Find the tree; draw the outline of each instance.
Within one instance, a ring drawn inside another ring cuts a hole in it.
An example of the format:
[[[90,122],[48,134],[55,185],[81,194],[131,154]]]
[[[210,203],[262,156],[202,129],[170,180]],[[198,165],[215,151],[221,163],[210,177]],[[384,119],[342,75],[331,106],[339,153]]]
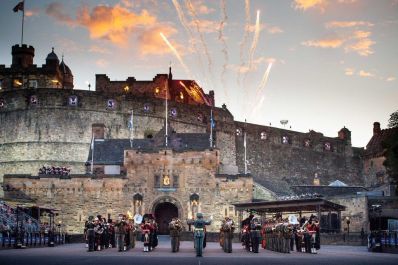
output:
[[[392,113],[390,117],[388,126],[392,131],[392,133],[382,144],[385,149],[385,155],[386,159],[383,164],[386,168],[387,173],[390,178],[390,181],[395,184],[398,184],[398,110],[397,112]]]
[[[394,128],[398,127],[398,110],[396,111],[390,115],[388,127],[390,128]]]

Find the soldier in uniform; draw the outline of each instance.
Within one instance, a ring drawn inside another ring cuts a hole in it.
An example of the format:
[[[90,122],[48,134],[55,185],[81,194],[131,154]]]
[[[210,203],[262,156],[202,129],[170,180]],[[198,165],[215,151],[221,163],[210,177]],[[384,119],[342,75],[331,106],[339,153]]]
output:
[[[172,252],[177,252],[179,251],[180,241],[180,237],[182,230],[182,224],[180,220],[178,218],[174,217],[169,224],[170,235],[171,239],[171,244]]]
[[[129,239],[130,244],[129,247],[131,248],[135,248],[136,238],[136,227],[134,223],[134,219],[129,219],[128,225],[129,227],[129,235],[130,241]]]
[[[115,224],[115,226],[116,242],[118,247],[118,251],[120,252],[124,250],[124,239],[126,231],[126,222],[123,216],[123,214],[119,214],[118,219]]]
[[[89,216],[89,218],[87,222],[86,221],[86,225],[85,229],[87,234],[88,250],[89,252],[94,251],[95,240],[95,236],[94,227],[95,227],[94,220],[93,221],[94,217],[93,216]]]
[[[232,253],[232,246],[233,234],[235,229],[235,225],[233,221],[233,220],[228,217],[225,217],[225,220],[223,220],[221,228],[221,231],[223,235],[223,248],[224,252],[228,253]]]
[[[252,248],[252,252],[257,253],[258,253],[259,249],[260,238],[261,236],[260,232],[261,228],[261,225],[258,219],[257,218],[253,218],[250,223],[250,236]]]
[[[152,223],[148,217],[146,217],[145,216],[144,221],[141,225],[142,235],[142,240],[144,244],[144,252],[148,252],[151,251],[152,247],[151,243],[151,233],[152,233],[154,228],[153,227]]]
[[[243,247],[244,245],[247,251],[250,251],[251,240],[250,239],[250,223],[254,216],[253,214],[250,214],[248,217],[241,222],[241,230],[242,228],[241,236],[241,240]]]
[[[205,227],[206,225],[210,225],[212,220],[212,216],[209,221],[204,220],[203,218],[203,214],[201,213],[197,213],[197,219],[193,221],[189,221],[188,224],[193,224],[194,226],[194,240],[197,258],[202,256],[204,242],[205,234]]]

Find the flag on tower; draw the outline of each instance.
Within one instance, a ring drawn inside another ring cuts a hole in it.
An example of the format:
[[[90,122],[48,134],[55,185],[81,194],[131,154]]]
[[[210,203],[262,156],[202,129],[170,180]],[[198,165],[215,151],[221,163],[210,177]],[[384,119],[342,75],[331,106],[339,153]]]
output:
[[[22,1],[18,3],[13,9],[14,12],[23,11],[24,9],[24,1]]]
[[[211,114],[210,121],[212,130],[213,129],[215,128],[215,121],[214,120],[212,111],[211,110]]]

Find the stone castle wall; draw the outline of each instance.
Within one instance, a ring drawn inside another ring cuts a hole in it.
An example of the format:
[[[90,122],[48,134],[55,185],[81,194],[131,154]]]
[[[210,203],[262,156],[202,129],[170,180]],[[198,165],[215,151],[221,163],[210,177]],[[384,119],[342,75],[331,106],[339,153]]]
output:
[[[49,89],[7,91],[1,91],[0,97],[6,100],[6,107],[0,110],[0,168],[0,183],[4,174],[11,173],[29,173],[35,175],[42,164],[72,167],[72,173],[81,173],[85,172],[84,164],[87,160],[91,138],[92,124],[97,123],[103,123],[106,127],[105,138],[129,138],[129,132],[127,125],[130,118],[130,110],[134,108],[134,138],[143,138],[147,135],[157,133],[164,126],[164,101],[153,99],[148,99],[122,95],[116,96],[98,92],[80,91],[64,91]],[[210,109],[200,106],[194,106],[169,102],[169,109],[176,108],[177,112],[177,117],[169,117],[170,125],[179,133],[205,132],[209,130],[209,123]],[[233,119],[229,112],[222,109],[214,109],[215,119],[226,120],[233,125]],[[67,102],[70,95],[77,95],[79,102],[77,107],[68,106]],[[106,109],[107,99],[114,99],[116,103],[115,110]],[[39,101],[37,106],[28,105],[30,95],[36,95]],[[229,142],[232,136],[221,133],[217,139],[221,142]],[[222,158],[223,163],[235,163],[233,153]],[[235,150],[233,145],[221,145],[222,153],[227,153],[227,149]],[[144,104],[149,105],[149,111],[144,111]],[[199,113],[203,118],[202,122],[198,118]]]
[[[293,185],[312,185],[315,173],[317,173],[322,185],[327,185],[331,182],[337,179],[342,181],[349,185],[363,185],[362,172],[362,161],[360,157],[353,155],[352,147],[341,139],[326,137],[319,133],[314,132],[304,133],[297,132],[264,126],[236,122],[236,126],[237,130],[242,129],[236,136],[236,146],[237,162],[240,172],[244,172],[244,141],[243,132],[246,131],[248,171],[253,175],[255,181],[261,184],[272,191],[283,193],[289,191],[289,187]],[[329,151],[324,149],[324,144],[327,142],[331,144],[331,150]],[[304,146],[304,141],[310,139],[310,146]],[[288,143],[284,144],[283,139],[284,135],[288,137]],[[263,139],[260,138],[263,132]]]
[[[58,209],[60,214],[56,219],[67,226],[68,233],[82,233],[85,220],[91,215],[99,214],[116,218],[117,214],[127,212],[144,214],[155,211],[157,203],[166,201],[171,202],[178,207],[179,216],[184,222],[197,212],[203,212],[208,219],[213,214],[214,220],[208,231],[218,231],[222,219],[226,216],[233,217],[237,223],[238,217],[231,203],[238,202],[247,202],[251,200],[253,182],[250,176],[229,176],[215,175],[219,164],[219,150],[199,152],[174,153],[169,150],[157,153],[137,153],[133,151],[126,151],[125,167],[127,168],[127,177],[117,176],[94,179],[83,175],[74,175],[67,179],[51,177],[35,177],[6,175],[4,181],[4,186],[6,198],[28,199],[34,200],[38,206]],[[171,180],[170,187],[158,187],[155,182],[155,175],[162,176],[163,172],[170,175]],[[199,197],[199,204],[195,210],[192,205],[189,197],[196,193]],[[143,197],[141,207],[136,207],[134,196],[138,194]],[[174,185],[175,176],[178,176],[178,185]]]

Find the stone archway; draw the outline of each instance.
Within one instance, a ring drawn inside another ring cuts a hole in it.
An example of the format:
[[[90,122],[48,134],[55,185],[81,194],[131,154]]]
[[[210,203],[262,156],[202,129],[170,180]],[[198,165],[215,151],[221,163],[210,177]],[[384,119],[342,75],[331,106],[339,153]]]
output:
[[[152,213],[154,213],[156,221],[158,225],[158,228],[159,234],[168,234],[169,232],[168,225],[171,220],[173,217],[177,217],[181,218],[182,215],[183,217],[182,209],[181,205],[176,199],[169,196],[163,196],[161,197],[156,199],[152,205]]]
[[[164,203],[159,203],[155,208],[155,216],[156,222],[158,225],[158,233],[162,235],[163,234],[169,234],[169,230],[168,226],[172,218],[178,216],[178,208],[173,204],[169,202],[162,202]]]

